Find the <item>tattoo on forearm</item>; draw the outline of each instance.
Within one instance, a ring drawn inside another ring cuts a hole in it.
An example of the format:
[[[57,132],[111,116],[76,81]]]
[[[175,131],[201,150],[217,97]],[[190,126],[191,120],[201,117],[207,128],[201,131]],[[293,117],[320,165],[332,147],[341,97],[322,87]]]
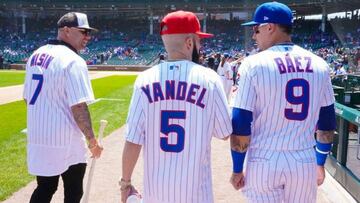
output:
[[[94,132],[93,132],[91,120],[90,115],[87,104],[85,103],[81,103],[71,107],[74,119],[80,129],[86,137],[88,140],[94,137]]]
[[[324,131],[318,130],[317,133],[317,140],[322,143],[332,143],[333,141],[334,135],[334,131]]]
[[[250,141],[249,137],[245,136],[231,136],[230,142],[231,144],[231,149],[236,151],[239,152],[246,152],[248,149],[250,142]]]
[[[239,143],[237,144],[232,146],[232,149],[238,152],[246,152],[248,148],[249,144],[245,143]]]

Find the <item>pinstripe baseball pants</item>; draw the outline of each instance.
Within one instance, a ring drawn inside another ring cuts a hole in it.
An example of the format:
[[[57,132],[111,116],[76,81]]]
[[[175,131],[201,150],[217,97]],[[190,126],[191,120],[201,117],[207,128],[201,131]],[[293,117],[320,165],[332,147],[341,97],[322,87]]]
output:
[[[317,183],[317,175],[314,149],[312,149],[288,151],[274,151],[255,149],[250,149],[248,155],[248,160],[245,175],[245,186],[243,192],[250,202],[279,203],[277,202],[294,203],[316,203]]]

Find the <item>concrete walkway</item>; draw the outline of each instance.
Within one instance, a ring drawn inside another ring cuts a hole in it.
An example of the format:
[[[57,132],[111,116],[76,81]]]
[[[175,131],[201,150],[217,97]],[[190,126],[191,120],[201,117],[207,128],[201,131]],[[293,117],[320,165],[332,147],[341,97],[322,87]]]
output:
[[[23,99],[23,91],[24,85],[15,85],[17,86],[12,86],[4,87],[0,88],[0,105],[13,102],[18,101]],[[140,72],[120,71],[89,71],[89,75],[91,80],[94,79],[105,77],[113,75],[136,75]]]
[[[14,85],[16,86],[1,87],[0,90],[0,105],[16,101],[22,100],[23,96],[23,91],[24,85]]]
[[[118,179],[121,173],[121,157],[124,144],[124,126],[114,132],[103,140],[104,151],[102,157],[97,160],[89,199],[91,203],[120,203],[120,195],[119,188],[117,184]],[[228,180],[232,169],[229,151],[229,141],[224,141],[216,139],[213,139],[212,146],[212,161],[213,183],[215,203],[223,203],[246,202],[240,191],[235,191],[230,184]],[[354,203],[356,202],[328,173],[324,183],[318,190],[318,195],[317,202],[322,203]],[[9,199],[4,201],[3,203],[24,203],[29,201],[32,192],[36,186],[36,182],[34,181],[14,194]],[[142,158],[141,157],[133,174],[133,183],[142,193],[143,163]],[[53,203],[63,203],[63,187],[61,182],[56,193],[53,198]],[[87,181],[87,174],[84,180],[84,189]]]

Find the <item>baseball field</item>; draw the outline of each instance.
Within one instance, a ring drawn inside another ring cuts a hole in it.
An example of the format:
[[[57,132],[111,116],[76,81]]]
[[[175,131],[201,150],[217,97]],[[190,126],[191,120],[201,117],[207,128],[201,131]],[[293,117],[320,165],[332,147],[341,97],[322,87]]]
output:
[[[19,101],[6,104],[0,105],[0,177],[0,201],[4,200],[14,192],[18,190],[35,178],[28,174],[26,164],[26,134],[22,132],[26,129],[26,107],[24,101]],[[95,132],[98,132],[99,120],[104,119],[110,121],[105,131],[105,136],[111,132],[120,127],[125,123],[132,92],[132,87],[135,80],[136,76],[111,76],[108,77],[92,80],[92,85],[95,95],[96,101],[90,105],[90,111]],[[12,85],[22,84],[24,79],[24,72],[0,71],[0,87]]]
[[[0,87],[4,87],[14,85],[18,85],[23,84],[25,75],[25,72],[21,71],[14,71],[8,70],[10,71],[6,71],[2,70],[4,71],[0,71]]]

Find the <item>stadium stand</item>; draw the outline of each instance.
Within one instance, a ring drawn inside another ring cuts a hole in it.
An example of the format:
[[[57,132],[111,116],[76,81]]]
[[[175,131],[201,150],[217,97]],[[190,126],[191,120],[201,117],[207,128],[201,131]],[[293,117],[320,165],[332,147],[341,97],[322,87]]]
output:
[[[94,33],[93,39],[85,50],[81,54],[89,65],[97,64],[120,65],[148,65],[157,59],[160,53],[164,52],[161,43],[161,38],[157,35],[159,23],[155,21],[154,26],[155,30],[153,35],[148,35],[148,22],[143,19],[126,20],[118,19],[109,19],[98,17],[93,17],[94,26],[100,29],[99,33]],[[296,20],[293,37],[294,42],[309,49],[314,50],[321,56],[325,58],[334,67],[336,62],[344,64],[346,70],[353,72],[359,71],[357,60],[355,56],[360,45],[360,20],[356,19],[338,18],[327,22],[327,29],[325,33],[320,31],[321,20],[306,20],[300,19]],[[16,27],[4,19],[0,19],[1,28],[0,29],[0,35],[3,40],[0,41],[0,54],[2,54],[5,63],[25,63],[30,54],[38,47],[44,44],[50,39],[56,37],[56,28],[53,27],[56,23],[56,18],[48,18],[44,19],[40,18],[27,19],[27,30],[26,34],[19,34],[20,24]],[[207,21],[207,31],[215,34],[214,38],[206,40],[201,50],[207,58],[210,54],[227,52],[233,55],[244,55],[248,52],[251,52],[254,48],[253,43],[245,43],[252,36],[245,33],[245,28],[241,27],[242,21],[236,20],[216,20],[212,19]]]
[[[154,35],[149,35],[149,18],[150,13],[160,17],[170,10],[188,8],[202,13],[206,3],[206,12],[213,13],[252,10],[260,1],[256,0],[252,1],[209,0],[175,1],[171,0],[161,1],[141,1],[137,0],[116,2],[111,0],[104,0],[99,3],[93,0],[81,0],[77,1],[63,0],[50,1],[38,0],[18,4],[14,1],[8,1],[0,0],[0,54],[3,58],[5,64],[20,63],[25,63],[31,52],[51,39],[56,37],[56,21],[65,11],[86,9],[89,14],[91,21],[100,31],[94,34],[94,38],[81,54],[88,64],[131,65],[151,65],[164,50],[159,35],[159,19],[153,20]],[[284,1],[292,5],[297,17],[293,37],[294,42],[311,50],[316,50],[318,54],[324,57],[334,66],[338,63],[343,63],[346,70],[350,72],[357,72],[357,62],[355,54],[360,41],[360,25],[359,14],[353,18],[338,18],[327,21],[325,33],[320,31],[321,20],[304,20],[304,14],[321,13],[323,8],[330,12],[340,10],[348,10],[358,4],[356,0],[330,0],[326,2],[319,0],[313,0],[306,2],[299,0]],[[210,16],[207,21],[207,31],[215,34],[215,38],[205,40],[202,49],[204,59],[216,53],[229,53],[234,56],[253,52],[255,48],[251,39],[251,32],[247,31],[240,25],[243,21],[230,17],[231,20],[218,20],[216,16]],[[25,22],[27,28],[22,27]],[[20,16],[27,15],[25,19]]]

